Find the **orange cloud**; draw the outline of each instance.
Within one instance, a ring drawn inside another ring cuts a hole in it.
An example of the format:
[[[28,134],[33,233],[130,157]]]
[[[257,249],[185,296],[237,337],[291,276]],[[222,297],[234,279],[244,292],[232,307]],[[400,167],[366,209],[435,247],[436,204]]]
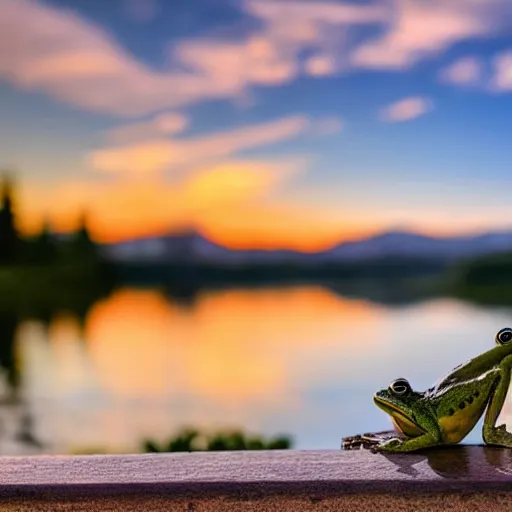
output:
[[[468,56],[460,59],[440,71],[439,77],[442,82],[450,83],[458,85],[468,85],[477,83],[481,79],[482,71],[482,64],[480,60],[475,57]]]
[[[245,203],[261,196],[273,189],[281,182],[286,181],[297,167],[291,163],[281,164],[280,168],[276,165],[272,168],[261,163],[246,162],[241,164],[237,163],[225,164],[196,173],[185,182],[180,195],[184,205],[192,205],[188,208],[198,210],[220,205],[225,206],[234,203]]]
[[[380,114],[381,120],[388,122],[402,122],[412,120],[425,114],[432,109],[430,100],[420,97],[409,97],[394,103],[382,109]]]
[[[144,175],[156,173],[172,168],[195,165],[230,156],[242,150],[266,145],[292,138],[305,131],[311,124],[309,120],[302,116],[292,116],[282,119],[200,137],[186,140],[172,140],[160,139],[143,141],[138,143],[124,145],[93,151],[88,160],[90,165],[97,170],[112,173],[131,173]]]
[[[298,159],[269,161],[232,161],[198,169],[179,181],[167,182],[155,179],[102,182],[67,182],[54,187],[30,184],[21,187],[19,200],[18,217],[21,229],[28,234],[39,229],[43,218],[48,217],[52,226],[59,231],[68,231],[75,228],[81,206],[88,209],[93,234],[98,240],[109,241],[167,231],[182,226],[195,226],[202,229],[215,225],[217,218],[236,216],[243,225],[244,219],[255,205],[304,168],[305,161]]]
[[[505,211],[502,202],[496,201],[483,210],[474,211],[474,202],[463,187],[450,196],[450,205],[439,208],[439,201],[409,202],[410,189],[402,182],[403,194],[392,203],[380,202],[373,192],[358,191],[339,196],[337,201],[328,198],[328,190],[317,194],[309,188],[304,196],[285,197],[279,189],[301,169],[305,162],[284,161],[280,162],[231,161],[218,166],[199,169],[187,178],[170,184],[158,179],[140,181],[67,183],[54,188],[25,184],[20,189],[16,219],[24,233],[34,233],[40,228],[42,217],[48,216],[54,229],[63,232],[75,229],[82,204],[90,213],[90,225],[94,239],[104,242],[112,242],[135,237],[166,233],[185,228],[196,228],[213,241],[235,248],[290,248],[305,251],[321,250],[343,240],[363,238],[391,228],[410,229],[435,236],[469,234],[492,229],[506,229],[512,211]],[[495,198],[506,193],[506,187],[498,183],[487,195]],[[428,191],[436,184],[426,182],[418,185],[425,197],[437,197]],[[481,200],[481,194],[471,192],[475,200]]]
[[[180,158],[180,150],[170,141],[162,139],[158,140],[151,140],[137,143],[133,145],[128,145],[94,151],[88,158],[88,164],[97,170],[110,173],[125,173],[145,175],[156,173],[164,170],[170,166]],[[188,156],[182,152],[182,158]]]
[[[320,209],[310,208],[297,204],[272,204],[254,204],[249,207],[241,205],[230,210],[217,210],[201,223],[201,230],[211,239],[227,246],[238,249],[261,248],[273,249],[280,248],[289,248],[306,252],[315,251],[325,249],[340,241],[340,237],[349,238],[360,235],[365,226],[361,226],[358,221],[340,219],[339,212],[333,212],[332,208]],[[371,221],[366,227],[372,227]]]

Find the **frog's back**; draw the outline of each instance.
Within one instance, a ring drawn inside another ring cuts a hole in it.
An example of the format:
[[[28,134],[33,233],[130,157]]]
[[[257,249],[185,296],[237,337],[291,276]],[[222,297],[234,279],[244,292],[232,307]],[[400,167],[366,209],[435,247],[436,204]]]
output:
[[[455,368],[447,375],[443,378],[432,388],[428,391],[438,394],[455,385],[473,380],[482,377],[489,372],[497,368],[505,356],[512,354],[512,345],[504,345],[502,346],[497,346],[486,352],[476,357],[471,359]]]

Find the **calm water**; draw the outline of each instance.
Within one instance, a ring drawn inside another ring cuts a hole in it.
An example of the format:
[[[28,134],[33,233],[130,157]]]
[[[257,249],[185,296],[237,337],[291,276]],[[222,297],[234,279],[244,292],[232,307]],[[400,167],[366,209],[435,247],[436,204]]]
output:
[[[63,316],[55,319],[48,328],[34,321],[21,324],[16,334],[16,361],[21,373],[20,403],[0,405],[0,448],[4,454],[39,451],[63,453],[77,449],[92,448],[130,452],[139,450],[140,440],[147,436],[163,440],[181,426],[216,427],[241,427],[263,434],[291,433],[298,448],[339,448],[341,436],[392,427],[386,415],[372,404],[372,394],[398,376],[408,377],[414,388],[424,389],[457,364],[493,346],[493,335],[497,329],[512,323],[509,309],[483,309],[453,300],[435,300],[405,307],[390,307],[342,297],[320,286],[226,291],[204,293],[191,308],[177,305],[155,291],[124,289],[93,307],[82,329],[75,318]],[[43,448],[31,446],[19,436],[25,428],[47,445]],[[479,429],[466,439],[470,442],[480,442]]]

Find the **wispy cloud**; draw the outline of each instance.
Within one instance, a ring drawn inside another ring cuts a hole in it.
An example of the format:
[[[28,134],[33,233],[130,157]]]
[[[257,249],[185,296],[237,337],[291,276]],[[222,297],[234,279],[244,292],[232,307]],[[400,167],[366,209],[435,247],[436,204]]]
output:
[[[109,141],[118,144],[137,142],[157,139],[163,136],[169,136],[178,134],[184,131],[189,125],[189,121],[187,117],[182,114],[174,113],[168,113],[155,116],[148,120],[121,125],[108,130],[105,135]]]
[[[82,18],[73,11],[60,9],[32,0],[0,0],[0,76],[26,90],[42,91],[62,101],[89,110],[120,115],[139,115],[165,107],[172,103],[173,93],[189,86],[189,77],[176,74],[167,74],[155,72],[135,59],[104,29]],[[192,89],[198,85],[191,84]]]
[[[491,89],[497,92],[512,91],[512,50],[501,53],[494,58],[493,63],[493,76],[490,85]]]
[[[353,65],[366,68],[401,69],[409,67],[422,59],[442,52],[457,42],[476,37],[489,36],[504,22],[496,15],[499,8],[504,8],[506,3],[498,1],[483,2],[476,0],[456,0],[449,2],[442,0],[434,0],[427,2],[420,0],[396,0],[391,2],[393,14],[390,18],[388,29],[380,36],[363,44],[354,51],[352,57]]]
[[[333,117],[328,117],[318,120],[315,124],[315,133],[321,136],[328,135],[332,135],[340,133],[344,128],[344,123],[340,119]]]
[[[408,97],[394,103],[382,109],[380,115],[381,120],[388,122],[405,122],[419,117],[425,114],[432,109],[432,104],[429,99],[421,97]]]
[[[454,62],[447,67],[441,70],[439,74],[439,78],[442,82],[451,83],[457,85],[473,85],[479,83],[482,78],[483,66],[481,61],[477,58],[473,56],[466,56]]]
[[[463,40],[496,35],[505,24],[510,3],[506,0],[430,0],[389,0],[385,2],[345,3],[330,1],[314,1],[242,0],[239,5],[247,17],[255,18],[258,27],[239,39],[225,39],[218,37],[198,37],[178,42],[170,49],[170,61],[168,69],[156,70],[133,56],[104,28],[68,9],[64,10],[37,0],[0,0],[0,77],[23,89],[43,92],[59,100],[84,109],[121,116],[140,116],[166,109],[172,109],[209,99],[237,99],[245,96],[255,86],[275,86],[293,82],[302,72],[314,77],[330,75],[353,68],[399,69],[407,68],[422,59],[436,54]],[[140,0],[139,9],[147,9],[142,17],[151,15],[148,0]],[[358,38],[347,37],[359,28],[365,29]],[[378,36],[368,36],[368,29],[377,30]]]
[[[369,5],[344,5],[331,2],[277,2],[248,0],[243,5],[248,15],[259,18],[263,28],[240,41],[230,42],[217,39],[199,39],[184,41],[172,49],[173,67],[166,71],[156,71],[134,58],[103,28],[81,17],[74,11],[61,9],[33,0],[0,0],[0,76],[24,89],[42,91],[60,100],[85,109],[124,116],[137,116],[210,98],[235,98],[254,85],[276,85],[292,81],[300,71],[298,55],[305,47],[330,50],[331,59],[335,54],[333,46],[333,30],[343,26],[380,22],[385,16],[385,10]],[[323,27],[327,24],[332,30],[328,31]]]
[[[385,6],[366,4],[344,4],[326,1],[306,2],[302,1],[247,0],[241,4],[247,14],[260,20],[261,28],[240,41],[229,41],[201,38],[184,41],[172,50],[172,57],[175,62],[192,70],[199,76],[208,77],[210,87],[221,89],[233,95],[241,94],[249,87],[256,85],[278,85],[291,82],[299,75],[303,67],[308,74],[316,76],[333,74],[343,62],[345,33],[349,27],[366,26],[382,23],[387,17]],[[315,53],[302,66],[300,56],[304,50]]]
[[[144,175],[153,174],[168,170],[199,165],[234,155],[240,151],[263,146],[293,138],[314,126],[308,118],[301,116],[291,116],[273,121],[240,128],[236,130],[221,132],[195,138],[178,140],[159,138],[110,147],[94,151],[88,159],[91,166],[100,171],[111,173],[133,174]]]
[[[312,76],[326,76],[334,74],[336,70],[336,63],[333,57],[328,55],[323,55],[319,54],[309,58],[305,62],[304,66],[306,73]]]

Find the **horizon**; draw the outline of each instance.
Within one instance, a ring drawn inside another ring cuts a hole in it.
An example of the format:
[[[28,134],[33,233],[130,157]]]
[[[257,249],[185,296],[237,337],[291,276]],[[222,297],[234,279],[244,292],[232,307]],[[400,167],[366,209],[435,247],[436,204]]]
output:
[[[348,239],[339,237],[341,238],[333,244],[311,250],[291,249],[285,246],[268,248],[257,246],[230,247],[209,237],[199,229],[185,228],[175,231],[171,231],[146,235],[140,237],[125,239],[118,242],[106,242],[105,245],[114,245],[168,237],[199,236],[207,241],[231,250],[288,250],[309,253],[327,251],[341,245],[348,243],[355,243],[388,235],[418,236],[438,240],[448,240],[460,238],[476,238],[491,235],[512,235],[512,228],[508,229],[494,230],[479,230],[467,232],[459,232],[450,234],[436,235],[410,229],[392,228],[389,229],[373,232]]]
[[[103,244],[194,229],[213,242],[232,248],[287,249],[314,252],[339,243],[399,230],[437,237],[469,236],[473,233],[512,231],[512,206],[509,199],[512,153],[507,134],[512,132],[512,37],[505,26],[512,7],[508,0],[459,0],[455,2],[411,0],[320,1],[298,0],[230,0],[223,3],[199,0],[173,6],[163,0],[50,0],[0,0],[0,47],[10,49],[0,54],[0,167],[16,172],[16,219],[23,235],[35,234],[47,219],[56,233],[71,232],[86,209],[92,238]]]

